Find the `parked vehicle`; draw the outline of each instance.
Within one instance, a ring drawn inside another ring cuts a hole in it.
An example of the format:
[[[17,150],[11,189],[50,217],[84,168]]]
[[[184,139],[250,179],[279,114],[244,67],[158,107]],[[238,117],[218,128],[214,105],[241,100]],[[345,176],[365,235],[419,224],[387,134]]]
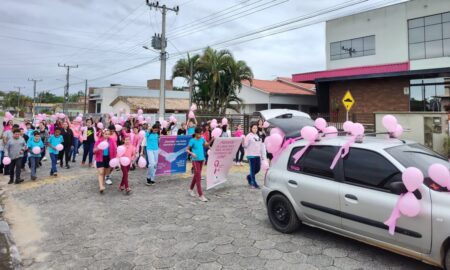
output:
[[[262,192],[270,221],[275,229],[283,233],[290,233],[298,229],[301,223],[317,227],[426,262],[450,270],[450,194],[448,190],[439,186],[428,177],[428,167],[436,162],[442,164],[450,169],[450,164],[446,158],[415,142],[371,137],[364,138],[363,142],[352,144],[348,156],[340,159],[334,169],[329,168],[340,147],[347,141],[348,137],[338,137],[334,138],[324,138],[310,147],[296,164],[292,156],[305,146],[307,142],[301,140],[290,145],[271,166],[266,175]],[[389,217],[399,197],[406,189],[401,179],[402,173],[406,168],[411,166],[420,169],[425,177],[424,184],[414,193],[420,201],[421,211],[418,216],[411,218],[402,216],[398,220],[395,235],[388,234],[388,228],[384,223]]]
[[[264,110],[256,112],[253,113],[253,116],[256,116],[263,119],[263,120],[267,121],[271,119],[278,118],[282,118],[301,117],[311,118],[309,114],[300,111],[287,109],[270,109],[268,110]]]

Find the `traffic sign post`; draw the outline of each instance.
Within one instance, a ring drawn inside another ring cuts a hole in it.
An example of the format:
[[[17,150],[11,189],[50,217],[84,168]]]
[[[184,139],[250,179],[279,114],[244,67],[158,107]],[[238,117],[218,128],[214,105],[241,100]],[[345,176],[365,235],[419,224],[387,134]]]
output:
[[[348,89],[342,100],[342,102],[346,110],[346,121],[350,120],[348,118],[350,109],[352,108],[355,103],[355,101],[349,90]]]

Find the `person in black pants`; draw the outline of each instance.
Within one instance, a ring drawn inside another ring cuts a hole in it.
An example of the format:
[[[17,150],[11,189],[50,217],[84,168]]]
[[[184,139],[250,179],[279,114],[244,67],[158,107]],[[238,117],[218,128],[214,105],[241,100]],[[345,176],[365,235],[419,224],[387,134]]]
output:
[[[93,120],[91,119],[87,119],[86,122],[87,130],[86,128],[85,134],[86,138],[83,143],[83,151],[82,166],[85,165],[86,160],[89,155],[89,167],[93,166],[92,165],[93,156],[93,152],[95,141],[95,130],[93,126]]]
[[[61,151],[59,151],[58,158],[60,162],[60,166],[63,167],[64,163],[63,164],[63,159],[65,160],[65,164],[66,164],[65,168],[68,169],[70,168],[69,162],[70,160],[70,153],[73,142],[73,132],[69,127],[69,125],[67,121],[63,123],[63,127],[61,131],[61,134],[63,138],[63,143],[64,149]]]

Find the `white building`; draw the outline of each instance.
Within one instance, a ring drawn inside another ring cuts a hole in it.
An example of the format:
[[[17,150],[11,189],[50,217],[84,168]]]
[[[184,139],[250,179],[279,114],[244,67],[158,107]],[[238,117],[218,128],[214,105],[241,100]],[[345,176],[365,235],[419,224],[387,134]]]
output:
[[[250,114],[254,112],[269,109],[285,108],[287,109],[300,110],[308,113],[310,112],[314,112],[317,103],[315,95],[315,87],[313,84],[297,83],[293,83],[290,78],[278,78],[274,80],[262,80],[254,79],[251,85],[248,81],[243,82],[243,86],[241,90],[238,94],[238,97],[242,99],[241,113]]]
[[[111,112],[117,112],[120,108],[124,109],[127,113],[135,113],[139,109],[143,109],[145,113],[156,113],[159,108],[159,98],[160,90],[152,89],[145,87],[128,86],[118,85],[112,85],[108,87],[102,87],[90,88],[89,101],[89,113],[99,113],[103,114]],[[169,113],[188,112],[189,108],[189,92],[182,91],[165,90],[166,106],[166,112]]]
[[[318,101],[318,108],[320,113],[329,113],[338,117],[345,115],[345,109],[340,102],[346,91],[350,90],[356,102],[350,113],[357,115],[371,115],[367,121],[374,121],[373,111],[434,111],[443,109],[445,101],[449,99],[450,78],[450,0],[413,0],[332,20],[326,22],[326,43],[324,47],[327,56],[326,63],[327,70],[293,75],[293,82],[315,83]]]

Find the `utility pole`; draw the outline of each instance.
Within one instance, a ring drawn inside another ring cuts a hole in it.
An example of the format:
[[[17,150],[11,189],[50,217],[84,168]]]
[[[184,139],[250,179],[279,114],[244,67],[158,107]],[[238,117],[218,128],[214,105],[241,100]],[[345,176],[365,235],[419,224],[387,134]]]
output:
[[[88,81],[86,78],[85,83],[85,92],[84,107],[84,114],[83,112],[84,116],[86,114],[87,106],[87,97],[88,85]]]
[[[19,112],[20,109],[20,101],[21,89],[26,87],[22,86],[15,86],[14,88],[18,89],[18,95],[17,106]]]
[[[153,3],[149,3],[149,0],[146,0],[146,4],[150,7],[150,9],[154,8],[157,10],[161,10],[162,14],[162,28],[160,44],[161,46],[160,51],[161,49],[160,56],[161,63],[160,78],[160,90],[159,111],[160,119],[165,119],[165,88],[166,66],[167,54],[165,50],[167,45],[166,36],[165,32],[166,22],[166,17],[167,11],[172,11],[178,14],[179,8],[178,6],[171,8],[166,7],[166,5],[160,5],[158,1]],[[154,48],[157,49],[159,48]]]
[[[66,65],[67,64],[62,65],[58,63],[58,67],[63,67],[67,69],[66,78],[66,84],[64,92],[64,98],[63,109],[63,113],[66,113],[66,104],[68,100],[69,96],[69,80],[70,68],[78,68],[78,65],[72,65],[74,66]]]
[[[36,84],[37,82],[41,82],[42,80],[41,78],[40,80],[34,79],[28,79],[28,81],[33,81],[33,102],[32,111],[33,115],[35,114],[35,110],[36,96]]]

